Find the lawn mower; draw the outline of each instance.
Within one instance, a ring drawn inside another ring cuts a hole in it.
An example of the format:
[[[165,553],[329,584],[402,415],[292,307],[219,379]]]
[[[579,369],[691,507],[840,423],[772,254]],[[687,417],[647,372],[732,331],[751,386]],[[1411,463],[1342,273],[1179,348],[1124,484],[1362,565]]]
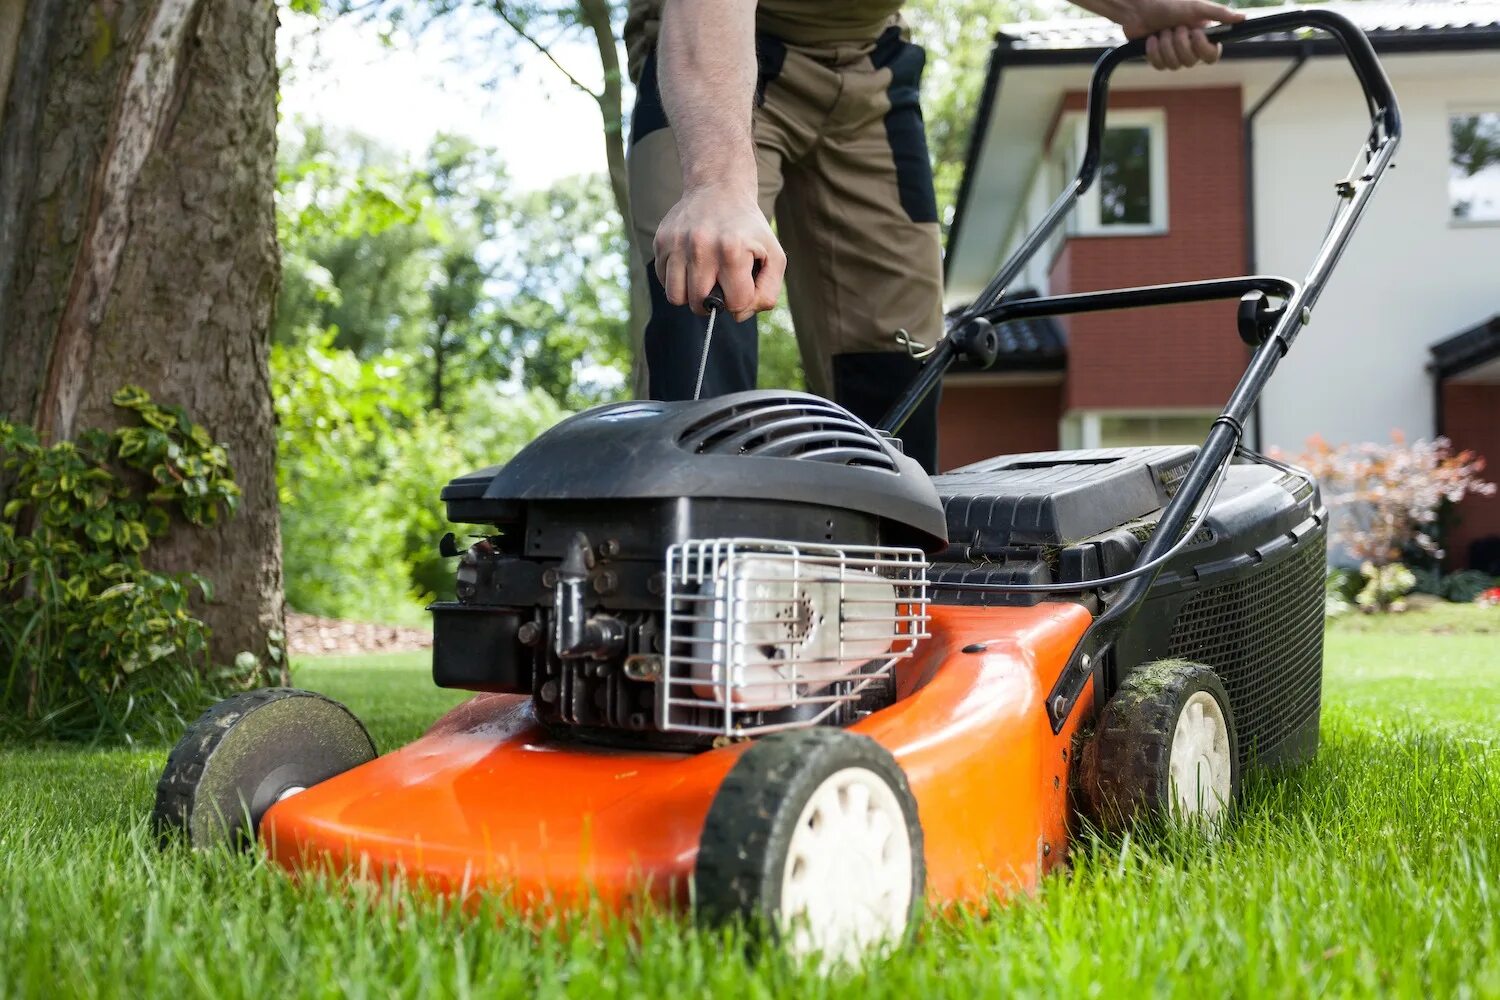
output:
[[[922,906],[976,903],[1031,886],[1064,859],[1083,817],[1105,828],[1149,821],[1219,826],[1249,770],[1300,761],[1316,750],[1320,709],[1326,512],[1311,476],[1242,447],[1243,427],[1261,390],[1303,327],[1395,150],[1401,130],[1396,100],[1367,38],[1342,15],[1304,8],[1210,31],[1218,41],[1319,28],[1340,43],[1363,87],[1372,125],[1352,171],[1336,185],[1337,209],[1305,281],[1253,276],[1030,298],[1005,293],[1098,173],[1110,73],[1144,49],[1135,41],[1106,52],[1092,71],[1085,152],[1076,176],[980,295],[953,315],[915,380],[877,428],[812,394],[766,390],[684,402],[635,401],[599,406],[559,422],[505,464],[456,478],[441,492],[451,522],[479,527],[469,545],[446,535],[441,550],[457,559],[456,600],[433,603],[435,684],[477,692],[412,744],[381,756],[349,710],[312,692],[276,688],[232,696],[199,720],[171,753],[158,789],[155,822],[169,841],[256,843],[285,868],[407,878],[460,897],[493,891],[528,913],[593,901],[624,911],[649,899],[693,908],[701,921],[755,926],[792,951],[850,958],[908,934]],[[929,478],[893,436],[956,360],[984,369],[997,358],[997,325],[1022,318],[1237,298],[1239,334],[1253,350],[1246,372],[1202,444],[1005,455]]]

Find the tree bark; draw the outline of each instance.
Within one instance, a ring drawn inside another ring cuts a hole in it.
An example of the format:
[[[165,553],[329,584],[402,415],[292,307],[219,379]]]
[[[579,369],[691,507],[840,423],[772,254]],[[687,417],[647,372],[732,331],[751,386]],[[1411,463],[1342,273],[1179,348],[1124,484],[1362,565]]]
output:
[[[202,612],[214,633],[212,656],[221,664],[248,650],[267,663],[268,648],[282,646],[281,560],[274,474],[275,446],[268,363],[271,316],[280,272],[274,225],[276,64],[274,55],[275,7],[266,0],[28,0],[0,125],[0,415],[36,425],[53,441],[118,422],[109,398],[122,384],[137,383],[160,402],[180,404],[226,446],[244,499],[238,514],[214,529],[177,529],[147,552],[154,569],[198,572],[212,582],[214,594]]]

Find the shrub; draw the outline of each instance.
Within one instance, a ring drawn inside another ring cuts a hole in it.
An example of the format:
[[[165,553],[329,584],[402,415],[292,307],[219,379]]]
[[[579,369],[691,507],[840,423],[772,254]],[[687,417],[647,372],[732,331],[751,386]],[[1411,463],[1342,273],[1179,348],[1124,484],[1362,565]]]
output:
[[[1355,598],[1364,585],[1364,578],[1355,570],[1343,568],[1332,568],[1325,581],[1325,616],[1332,618],[1338,617],[1354,609]]]
[[[1441,558],[1442,552],[1434,533],[1440,509],[1444,503],[1457,503],[1469,494],[1489,495],[1495,492],[1495,485],[1480,478],[1485,461],[1470,450],[1455,454],[1446,438],[1408,444],[1398,432],[1390,444],[1360,443],[1332,447],[1316,436],[1309,440],[1306,451],[1295,460],[1315,475],[1322,485],[1327,503],[1336,513],[1329,541],[1356,559],[1380,567],[1400,561],[1404,550],[1412,549]]]
[[[114,394],[114,405],[133,414],[138,423],[109,432],[89,429],[73,440],[44,446],[31,428],[0,422],[0,454],[10,487],[0,520],[0,735],[12,738],[131,738],[146,728],[171,733],[206,691],[208,627],[190,612],[190,595],[209,586],[198,576],[161,574],[146,569],[141,558],[152,542],[173,530],[174,515],[190,525],[209,525],[236,510],[239,494],[223,449],[179,408],[159,405],[138,388],[127,387]]]
[[[1473,603],[1482,592],[1491,587],[1494,581],[1489,575],[1477,570],[1465,570],[1443,575],[1439,569],[1421,569],[1414,571],[1415,581],[1414,591],[1439,597],[1450,602],[1463,603]]]

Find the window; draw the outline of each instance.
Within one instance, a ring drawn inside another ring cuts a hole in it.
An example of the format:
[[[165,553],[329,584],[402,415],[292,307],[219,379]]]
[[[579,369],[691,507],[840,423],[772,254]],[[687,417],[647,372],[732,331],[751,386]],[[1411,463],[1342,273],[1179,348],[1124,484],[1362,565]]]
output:
[[[1077,235],[1136,235],[1165,233],[1167,226],[1166,155],[1165,116],[1161,110],[1128,110],[1109,113],[1102,143],[1100,166],[1093,185],[1079,201],[1073,231]],[[1068,141],[1060,158],[1070,178],[1086,146],[1086,117],[1075,112],[1065,119]]]
[[[1114,447],[1179,444],[1198,444],[1204,440],[1217,414],[1202,413],[1118,414],[1099,414],[1099,447]]]
[[[1143,125],[1108,128],[1104,134],[1099,179],[1098,214],[1100,226],[1125,225],[1148,225],[1152,224],[1151,129]]]
[[[1076,411],[1067,415],[1062,422],[1060,437],[1063,448],[1103,448],[1202,443],[1218,412],[1186,410],[1163,410],[1159,411]]]
[[[1449,118],[1449,201],[1450,221],[1456,224],[1500,223],[1500,110],[1453,113]]]

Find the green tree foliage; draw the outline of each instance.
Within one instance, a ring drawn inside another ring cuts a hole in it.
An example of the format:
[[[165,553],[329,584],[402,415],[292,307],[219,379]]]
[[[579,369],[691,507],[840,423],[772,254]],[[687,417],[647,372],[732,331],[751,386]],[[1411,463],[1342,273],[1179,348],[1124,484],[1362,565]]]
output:
[[[495,332],[500,341],[499,354],[510,359],[512,376],[526,386],[540,389],[572,410],[623,396],[630,364],[628,248],[606,184],[598,177],[567,178],[549,189],[518,196],[511,206],[500,245],[509,250],[497,276],[503,289],[500,321]]]
[[[389,349],[412,355],[430,408],[450,412],[455,389],[484,382],[539,388],[568,409],[622,396],[629,367],[627,243],[607,185],[601,177],[568,178],[543,191],[510,191],[496,154],[462,139],[440,135],[420,164],[406,164],[361,137],[334,137],[319,129],[305,129],[299,142],[287,144],[282,168],[281,231],[287,269],[277,322],[277,341],[288,346],[313,341],[332,331],[332,345],[368,360]]]
[[[428,192],[419,175],[402,167],[393,156],[366,138],[336,134],[310,126],[283,143],[278,168],[278,233],[283,255],[283,278],[275,325],[275,341],[294,344],[330,328],[336,330],[338,346],[374,354],[394,344],[410,345],[421,340],[430,252],[436,242],[437,223],[426,212]]]
[[[504,461],[563,414],[552,398],[537,390],[505,394],[477,382],[458,390],[457,408],[467,419],[462,427],[424,405],[423,386],[408,377],[414,357],[391,350],[366,360],[325,340],[294,347],[276,344],[272,356],[273,388],[278,417],[278,484],[282,513],[284,571],[288,605],[299,611],[364,620],[420,622],[422,604],[452,587],[452,566],[437,553],[437,540],[448,529],[438,494],[442,485],[459,473]]]
[[[109,432],[89,429],[72,440],[44,446],[30,428],[0,421],[0,458],[14,484],[0,521],[0,736],[29,738],[130,737],[144,730],[171,731],[181,724],[182,711],[194,712],[206,678],[208,629],[189,609],[190,594],[208,590],[208,582],[194,575],[166,575],[148,570],[142,560],[151,543],[172,531],[208,527],[234,512],[240,500],[224,448],[179,408],[156,404],[138,388],[127,387],[114,394],[115,405],[134,416],[137,422]],[[237,683],[257,680],[280,663],[262,664],[246,652],[228,672]]]

